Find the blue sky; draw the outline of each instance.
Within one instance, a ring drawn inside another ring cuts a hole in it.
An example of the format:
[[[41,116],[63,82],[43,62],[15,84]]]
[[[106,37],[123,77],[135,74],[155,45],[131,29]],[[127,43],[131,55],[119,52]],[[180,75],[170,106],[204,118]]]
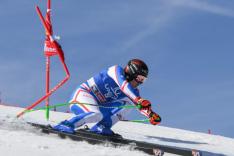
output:
[[[197,131],[206,132],[210,129],[215,134],[234,137],[234,112],[234,71],[234,1],[228,0],[142,0],[120,0],[116,1],[104,0],[72,0],[70,1],[52,1],[52,18],[55,34],[61,37],[60,43],[62,44],[65,53],[66,61],[71,73],[71,79],[51,97],[51,104],[59,103],[67,101],[75,88],[81,83],[104,68],[116,64],[124,66],[130,58],[141,58],[147,63],[150,69],[149,77],[145,84],[140,87],[142,96],[152,102],[154,110],[162,116],[163,121],[160,125]],[[20,1],[4,0],[0,2],[1,36],[0,44],[1,48],[0,57],[0,88],[2,101],[6,103],[24,107],[34,102],[44,94],[45,80],[45,60],[43,53],[44,31],[35,10],[35,5],[39,5],[41,9],[45,12],[46,1],[35,0],[31,1],[22,0]],[[57,58],[52,58],[52,86],[58,83],[64,76],[61,65]],[[133,112],[129,118],[143,118],[139,113]]]

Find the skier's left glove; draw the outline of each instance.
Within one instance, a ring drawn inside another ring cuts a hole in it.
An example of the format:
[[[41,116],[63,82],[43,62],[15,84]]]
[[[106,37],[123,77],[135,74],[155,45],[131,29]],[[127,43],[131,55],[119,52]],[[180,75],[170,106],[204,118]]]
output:
[[[149,119],[151,120],[149,120],[152,125],[156,125],[160,123],[161,121],[161,117],[159,115],[152,111],[149,115]]]

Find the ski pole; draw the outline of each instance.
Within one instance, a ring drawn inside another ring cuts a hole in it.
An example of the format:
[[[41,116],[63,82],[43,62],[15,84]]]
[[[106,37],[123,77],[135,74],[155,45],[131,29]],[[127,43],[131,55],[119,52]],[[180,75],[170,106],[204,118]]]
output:
[[[86,103],[70,102],[72,103],[64,103],[53,105],[46,107],[42,107],[37,109],[27,110],[24,112],[31,112],[40,110],[44,110],[48,108],[49,109],[56,107],[60,107],[69,105],[74,104],[87,105],[99,107],[104,108],[110,108],[108,109],[115,108],[123,108],[127,109],[138,108],[141,106],[137,105],[131,105],[115,106],[106,106],[94,104]]]
[[[120,121],[131,122],[142,123],[149,122],[149,119],[142,119],[140,120],[122,120]]]

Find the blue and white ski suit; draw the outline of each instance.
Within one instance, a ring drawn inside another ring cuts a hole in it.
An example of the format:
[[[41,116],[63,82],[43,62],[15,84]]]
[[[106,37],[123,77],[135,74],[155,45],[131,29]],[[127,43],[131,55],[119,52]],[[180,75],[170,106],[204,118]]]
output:
[[[90,130],[98,133],[102,133],[111,134],[112,132],[110,128],[118,121],[125,118],[124,117],[128,114],[130,109],[119,108],[117,107],[128,104],[136,104],[136,98],[140,97],[138,88],[133,88],[130,83],[128,83],[125,77],[123,68],[117,65],[116,65],[102,71],[101,72],[80,85],[75,91],[72,96],[70,102],[74,103],[76,102],[80,104],[74,104],[70,105],[70,109],[76,116],[67,121],[71,122],[76,128],[86,123],[97,123]],[[90,104],[98,105],[108,107],[113,107],[111,108],[107,108],[99,107],[91,105],[85,105],[85,103]],[[148,117],[149,115],[146,110],[142,110],[141,113]]]

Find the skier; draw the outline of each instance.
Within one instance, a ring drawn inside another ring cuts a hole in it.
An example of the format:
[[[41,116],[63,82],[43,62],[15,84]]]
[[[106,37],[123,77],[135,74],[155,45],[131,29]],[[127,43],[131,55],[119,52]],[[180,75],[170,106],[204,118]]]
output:
[[[90,131],[104,135],[113,135],[115,134],[111,129],[112,126],[120,120],[123,120],[130,111],[130,109],[125,109],[121,106],[128,104],[136,105],[140,106],[139,111],[148,118],[151,124],[156,125],[161,122],[161,117],[152,110],[151,106],[151,102],[145,99],[140,96],[139,91],[137,87],[145,81],[148,75],[148,67],[142,60],[138,59],[133,59],[128,62],[127,67],[123,68],[118,65],[113,66],[101,72],[80,85],[75,91],[70,101],[72,103],[78,103],[76,104],[70,104],[70,111],[76,115],[70,119],[63,121],[57,125],[53,127],[56,130],[65,132],[70,133],[74,133],[76,128],[80,127],[86,123],[94,123],[96,124],[89,129]],[[84,105],[86,104],[94,104],[92,105]],[[94,106],[96,105],[101,107]]]

